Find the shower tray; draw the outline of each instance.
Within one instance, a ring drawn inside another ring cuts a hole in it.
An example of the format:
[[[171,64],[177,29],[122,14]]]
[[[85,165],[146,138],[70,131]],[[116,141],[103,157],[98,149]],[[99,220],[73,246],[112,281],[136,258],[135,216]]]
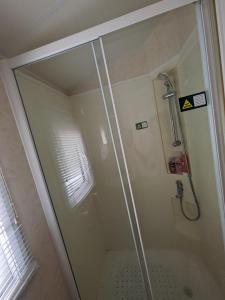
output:
[[[213,299],[220,300],[224,300],[214,280],[204,266],[199,262],[197,258],[191,254],[187,254],[177,251],[147,251],[146,253],[154,295],[155,300],[186,300],[190,299],[201,300],[209,300]],[[141,275],[136,256],[134,251],[109,251],[107,255],[99,288],[98,300],[146,300]]]

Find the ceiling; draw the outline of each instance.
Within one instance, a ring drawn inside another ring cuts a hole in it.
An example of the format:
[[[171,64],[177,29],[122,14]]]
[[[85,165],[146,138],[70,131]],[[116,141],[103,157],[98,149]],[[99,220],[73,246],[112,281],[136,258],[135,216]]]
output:
[[[84,88],[93,89],[98,87],[98,80],[95,63],[90,42],[88,43],[57,55],[44,60],[39,61],[35,63],[21,67],[19,70],[29,75],[58,89],[64,93],[69,95]],[[129,56],[137,49],[144,44],[145,41],[149,36],[157,23],[155,19],[151,19],[146,22],[122,30],[117,33],[110,34],[107,39],[103,36],[103,41],[106,54],[110,51],[109,58],[107,55],[107,61],[109,65],[114,64],[120,57]],[[98,42],[96,44],[96,55],[98,59],[99,68],[103,68],[103,63]]]
[[[102,37],[111,79],[113,83],[148,73],[162,65],[177,55],[192,32],[195,25],[195,14],[192,6],[181,8],[145,21],[112,33]],[[99,86],[95,63],[93,56],[91,45],[88,43],[70,50],[26,66],[19,68],[19,72],[25,73],[55,88],[68,95],[79,93],[97,88]],[[94,42],[95,46],[98,63],[100,70],[104,70],[98,42]]]
[[[101,23],[153,3],[160,0],[72,0],[0,0],[0,56],[11,57],[22,53],[59,39]]]

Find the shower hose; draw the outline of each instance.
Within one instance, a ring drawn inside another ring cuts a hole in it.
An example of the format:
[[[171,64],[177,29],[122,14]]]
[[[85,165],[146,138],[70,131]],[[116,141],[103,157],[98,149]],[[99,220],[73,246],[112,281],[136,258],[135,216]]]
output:
[[[188,177],[190,185],[194,200],[194,202],[196,206],[197,212],[196,216],[192,218],[193,217],[188,216],[186,212],[185,211],[184,207],[183,186],[182,182],[178,180],[176,183],[177,183],[178,192],[177,197],[180,201],[180,204],[181,212],[186,219],[193,222],[199,220],[201,216],[200,206],[198,200],[195,190],[194,185],[192,180],[192,176],[191,173],[188,173]]]
[[[185,213],[183,198],[183,185],[181,182],[182,186],[182,192],[179,196],[179,192],[178,194],[180,202],[181,212],[186,219],[193,222],[199,220],[201,216],[201,210],[197,195],[196,194],[194,184],[192,179],[192,175],[189,161],[187,161],[188,167],[188,174],[187,174],[189,182],[193,197],[197,212],[195,217],[192,217],[188,216],[186,212]],[[185,140],[184,135],[182,124],[178,107],[177,106],[177,101],[175,101],[175,110],[176,108],[178,122],[181,134],[182,144],[183,142],[184,151],[187,158],[188,156],[188,150],[187,145]]]

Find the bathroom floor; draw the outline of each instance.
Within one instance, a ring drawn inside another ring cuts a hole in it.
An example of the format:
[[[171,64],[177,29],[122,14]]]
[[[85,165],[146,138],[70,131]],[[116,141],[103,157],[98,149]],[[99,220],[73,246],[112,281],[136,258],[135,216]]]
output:
[[[215,282],[203,265],[198,262],[196,257],[189,254],[184,254],[177,251],[147,251],[147,261],[150,268],[150,274],[154,296],[155,300],[186,300],[190,299],[203,300],[212,300],[210,299],[222,300],[223,298]],[[145,300],[145,295],[136,255],[131,251],[110,251],[107,255],[106,261],[100,286],[98,300]]]

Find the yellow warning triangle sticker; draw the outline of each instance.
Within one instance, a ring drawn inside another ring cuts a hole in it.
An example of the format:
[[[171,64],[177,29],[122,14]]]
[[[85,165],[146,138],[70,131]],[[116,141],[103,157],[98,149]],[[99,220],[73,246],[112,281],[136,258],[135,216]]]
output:
[[[194,106],[186,99],[182,108],[185,109],[191,108]]]

